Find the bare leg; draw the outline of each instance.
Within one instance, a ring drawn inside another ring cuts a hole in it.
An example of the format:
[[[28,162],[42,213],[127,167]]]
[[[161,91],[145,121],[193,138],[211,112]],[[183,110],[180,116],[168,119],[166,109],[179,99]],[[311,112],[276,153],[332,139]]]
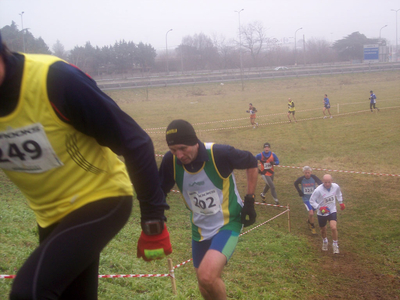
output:
[[[222,272],[225,265],[227,261],[226,257],[218,251],[212,249],[207,251],[196,272],[200,291],[204,299],[209,300],[223,300],[227,299],[225,285],[221,277]]]
[[[327,238],[327,235],[326,226],[320,228],[321,232],[321,235],[323,239]]]
[[[331,220],[329,224],[330,224],[330,226],[332,233],[332,239],[335,241],[339,240],[338,239],[337,222],[333,220]]]
[[[309,223],[314,224],[314,214],[313,210],[310,210],[309,213],[309,218],[308,216]]]

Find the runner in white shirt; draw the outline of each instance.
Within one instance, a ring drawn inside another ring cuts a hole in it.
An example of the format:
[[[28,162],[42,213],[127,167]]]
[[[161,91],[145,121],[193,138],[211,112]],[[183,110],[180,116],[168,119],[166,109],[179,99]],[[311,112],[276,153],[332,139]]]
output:
[[[321,230],[321,234],[323,239],[322,251],[328,251],[328,243],[326,226],[328,221],[332,232],[333,244],[333,253],[338,255],[339,251],[338,240],[336,205],[335,200],[336,198],[339,203],[342,211],[345,209],[345,205],[343,202],[342,194],[340,188],[338,184],[332,182],[332,176],[329,174],[324,175],[322,180],[323,184],[317,187],[312,194],[310,199],[310,203],[313,208],[317,210],[318,222]]]

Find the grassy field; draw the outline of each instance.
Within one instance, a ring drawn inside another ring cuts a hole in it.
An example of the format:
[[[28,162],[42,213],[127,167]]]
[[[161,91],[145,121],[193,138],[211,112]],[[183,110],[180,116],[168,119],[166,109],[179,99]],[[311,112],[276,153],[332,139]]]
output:
[[[286,214],[241,237],[235,253],[223,273],[229,299],[400,299],[400,210],[399,206],[400,156],[400,72],[377,73],[266,80],[246,82],[244,92],[239,82],[190,86],[176,86],[157,88],[111,91],[107,93],[150,134],[153,140],[156,154],[164,154],[167,150],[164,131],[170,121],[181,117],[193,123],[201,141],[227,144],[256,154],[262,151],[263,142],[268,142],[281,161],[281,167],[276,169],[275,183],[280,204],[290,204],[291,230],[289,234]],[[313,172],[320,178],[327,172],[321,169],[393,174],[398,176],[355,174],[331,171],[334,181],[341,186],[346,209],[338,212],[338,223],[340,254],[333,257],[329,230],[330,249],[328,253],[322,253],[320,233],[312,237],[307,227],[307,213],[293,185],[296,178],[302,175],[301,169],[305,164],[317,169]],[[35,220],[22,195],[4,175],[0,172],[0,274],[14,274],[37,244],[37,236]],[[188,263],[175,270],[178,294],[173,295],[169,278],[146,278],[100,279],[99,299],[201,299],[192,264]],[[147,263],[136,258],[136,244],[139,234],[139,210],[136,204],[130,222],[104,250],[101,257],[100,274],[147,274],[168,273],[167,260]],[[171,209],[166,212],[174,252],[171,256],[174,266],[191,258],[190,222],[181,198],[177,193],[170,193],[168,199]],[[282,212],[282,208],[257,206],[257,225]],[[249,124],[249,116],[245,112],[250,101],[258,109],[257,120],[261,125],[254,130]],[[322,119],[322,100],[326,92],[331,100],[333,119]],[[287,117],[287,100],[290,96],[295,103],[297,123],[289,123]],[[0,299],[6,299],[12,279],[0,279]],[[369,111],[369,92],[371,88],[376,94],[379,113]],[[240,193],[244,195],[246,186],[244,170],[236,174]],[[259,178],[257,196],[262,191],[263,181]],[[273,203],[272,197],[268,194],[266,202]]]

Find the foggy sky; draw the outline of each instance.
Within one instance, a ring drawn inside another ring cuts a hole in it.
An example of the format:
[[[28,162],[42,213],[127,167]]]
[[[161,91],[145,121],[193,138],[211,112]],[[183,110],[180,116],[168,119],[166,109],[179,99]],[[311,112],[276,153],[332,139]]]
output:
[[[237,11],[244,9],[240,14],[241,26],[257,21],[261,22],[267,30],[268,38],[293,38],[297,29],[304,28],[297,32],[296,39],[301,39],[304,34],[306,40],[313,38],[324,39],[330,42],[341,39],[354,32],[358,31],[370,38],[378,38],[381,31],[381,37],[386,39],[395,46],[396,32],[396,13],[390,9],[400,9],[400,0],[386,0],[270,0],[205,0],[199,1],[181,0],[83,0],[0,0],[0,29],[14,20],[21,30],[21,18],[19,14],[23,11],[23,27],[28,29],[36,37],[42,37],[51,50],[58,39],[68,51],[77,46],[84,46],[88,40],[94,46],[114,45],[115,42],[123,39],[137,43],[141,42],[152,45],[156,50],[166,50],[166,32],[170,29],[174,29],[167,34],[168,49],[172,49],[180,44],[184,36],[203,33],[209,36],[223,36],[227,39],[238,39],[239,20]],[[400,11],[397,11],[397,22],[400,27]],[[400,46],[400,33],[398,28],[398,43]]]

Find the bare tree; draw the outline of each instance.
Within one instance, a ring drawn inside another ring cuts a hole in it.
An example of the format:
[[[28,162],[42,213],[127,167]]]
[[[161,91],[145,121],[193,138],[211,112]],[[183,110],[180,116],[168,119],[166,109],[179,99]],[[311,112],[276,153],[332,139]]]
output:
[[[242,46],[247,49],[250,53],[253,62],[253,66],[258,66],[258,62],[260,54],[262,50],[268,39],[266,35],[266,30],[260,21],[256,21],[241,28]]]
[[[226,37],[222,35],[218,36],[215,33],[213,36],[213,43],[216,48],[218,52],[219,58],[219,65],[221,69],[233,68],[237,68],[240,64],[238,59],[239,55],[239,54],[236,50],[234,44],[235,44],[234,40],[227,41]]]

